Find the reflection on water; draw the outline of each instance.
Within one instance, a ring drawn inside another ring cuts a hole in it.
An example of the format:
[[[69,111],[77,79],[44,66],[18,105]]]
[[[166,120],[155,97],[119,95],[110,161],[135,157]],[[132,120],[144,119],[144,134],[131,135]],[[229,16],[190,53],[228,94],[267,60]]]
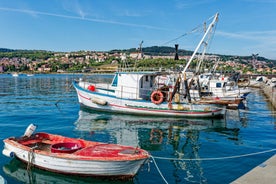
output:
[[[134,146],[138,145],[147,149],[148,149],[154,144],[162,144],[165,140],[172,143],[177,142],[177,137],[186,136],[184,132],[197,132],[201,130],[210,131],[227,131],[227,129],[225,121],[220,119],[189,119],[165,118],[136,116],[107,113],[94,112],[90,110],[85,108],[81,108],[79,112],[79,118],[75,123],[75,127],[76,133],[80,135],[80,137],[87,139],[97,139],[98,135],[104,134],[109,138],[102,141]]]
[[[3,166],[3,171],[8,175],[21,182],[30,184],[39,183],[44,183],[71,184],[83,184],[94,183],[105,184],[109,184],[110,182],[109,180],[99,179],[94,178],[90,177],[83,177],[67,175],[53,173],[35,168],[30,169],[32,170],[27,170],[27,165],[22,163],[22,162],[15,158],[14,158],[7,164]],[[111,182],[115,184],[118,183],[123,183],[120,181],[113,181]],[[134,183],[131,181],[125,181],[123,182],[129,184]]]
[[[207,135],[212,134],[218,134],[220,138],[225,136],[227,141],[228,140],[239,142],[239,128],[232,124],[229,128],[225,120],[217,119],[193,119],[161,118],[153,117],[155,118],[115,114],[94,112],[83,107],[79,112],[79,117],[75,124],[75,133],[82,138],[98,141],[109,142],[133,146],[138,146],[149,151],[153,155],[155,155],[172,158],[170,166],[175,177],[183,177],[186,182],[200,182],[204,183],[206,181],[200,159],[201,157],[201,153],[208,151],[202,146],[202,142],[211,142],[221,141],[214,138],[212,139]],[[233,113],[230,118],[234,118]],[[184,160],[176,160],[178,159],[186,159]],[[215,155],[216,153],[209,152]],[[166,168],[167,166],[160,166]]]

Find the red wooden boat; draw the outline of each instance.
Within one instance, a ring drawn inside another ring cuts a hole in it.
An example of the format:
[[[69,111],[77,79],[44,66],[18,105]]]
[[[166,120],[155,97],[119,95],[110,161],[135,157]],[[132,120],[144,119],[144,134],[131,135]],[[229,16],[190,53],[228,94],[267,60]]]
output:
[[[111,144],[82,140],[84,139],[71,138],[58,135],[41,132],[40,133],[36,133],[30,136],[23,136],[19,138],[11,137],[4,140],[4,144],[3,154],[12,157],[14,156],[23,161],[28,163],[28,165],[35,166],[39,168],[55,172],[67,174],[72,174],[88,176],[98,176],[127,179],[135,176],[140,168],[150,156],[148,152],[137,147],[126,146],[115,144]]]

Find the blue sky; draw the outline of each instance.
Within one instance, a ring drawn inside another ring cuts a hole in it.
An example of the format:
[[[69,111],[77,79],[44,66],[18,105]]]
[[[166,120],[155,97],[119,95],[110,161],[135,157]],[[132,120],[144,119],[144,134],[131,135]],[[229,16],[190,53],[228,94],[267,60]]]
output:
[[[212,16],[217,12],[219,13],[219,20],[216,27],[216,31],[208,50],[209,53],[246,56],[258,53],[261,56],[276,60],[276,0],[23,0],[0,0],[0,48],[21,49],[34,49],[54,51],[74,51],[85,50],[106,51],[114,49],[125,49],[138,47],[139,43],[143,40],[143,47],[156,46],[170,46],[174,47],[175,43],[179,44],[180,49],[194,50],[200,38],[198,34],[185,36],[168,43],[171,40],[189,32],[196,27]]]

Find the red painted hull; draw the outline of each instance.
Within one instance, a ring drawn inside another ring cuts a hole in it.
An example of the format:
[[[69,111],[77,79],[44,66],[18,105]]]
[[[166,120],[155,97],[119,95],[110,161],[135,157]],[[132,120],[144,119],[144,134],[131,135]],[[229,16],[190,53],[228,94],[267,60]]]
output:
[[[139,169],[149,157],[149,153],[146,151],[139,148],[114,144],[109,144],[98,142],[88,141],[81,139],[70,138],[58,135],[43,133],[37,133],[29,138],[8,138],[4,140],[5,146],[3,153],[12,153],[21,160],[37,167],[47,170],[60,173],[69,174],[74,174],[88,176],[96,176],[130,178],[136,175]]]

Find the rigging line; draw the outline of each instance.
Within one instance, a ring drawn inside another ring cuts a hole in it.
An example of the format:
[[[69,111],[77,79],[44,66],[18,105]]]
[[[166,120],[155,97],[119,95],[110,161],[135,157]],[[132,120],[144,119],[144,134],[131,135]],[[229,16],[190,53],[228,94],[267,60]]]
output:
[[[181,35],[177,37],[162,44],[160,45],[167,45],[167,44],[175,41],[183,37],[198,31],[198,29],[199,31],[202,26],[203,25],[201,25],[199,25],[193,29],[192,30]]]
[[[269,150],[258,152],[246,154],[241,155],[229,156],[225,157],[209,158],[203,158],[187,159],[189,158],[185,159],[171,158],[163,157],[153,156],[151,155],[152,158],[164,160],[179,161],[206,161],[219,160],[230,159],[246,157],[256,155],[267,153],[271,152],[276,151],[276,149],[273,149]]]
[[[217,24],[215,24],[212,28],[207,37],[206,41],[203,42],[201,46],[203,48],[204,48],[202,52],[201,53],[200,55],[199,53],[200,59],[197,71],[203,70],[202,67],[203,69],[203,65],[201,64],[203,61],[207,52],[207,50],[209,50],[211,44],[214,37],[214,35],[216,30]]]
[[[183,34],[173,39],[162,44],[160,45],[167,45],[167,44],[177,40],[185,36],[193,33],[196,32],[201,29],[203,25],[203,30],[207,28],[205,27],[204,29],[204,26],[206,26],[206,22],[207,22],[213,19],[216,15],[216,14],[212,16],[205,21],[204,20],[203,24],[200,24],[194,28],[190,31]]]
[[[216,15],[216,14],[208,18],[206,22],[212,20]]]

